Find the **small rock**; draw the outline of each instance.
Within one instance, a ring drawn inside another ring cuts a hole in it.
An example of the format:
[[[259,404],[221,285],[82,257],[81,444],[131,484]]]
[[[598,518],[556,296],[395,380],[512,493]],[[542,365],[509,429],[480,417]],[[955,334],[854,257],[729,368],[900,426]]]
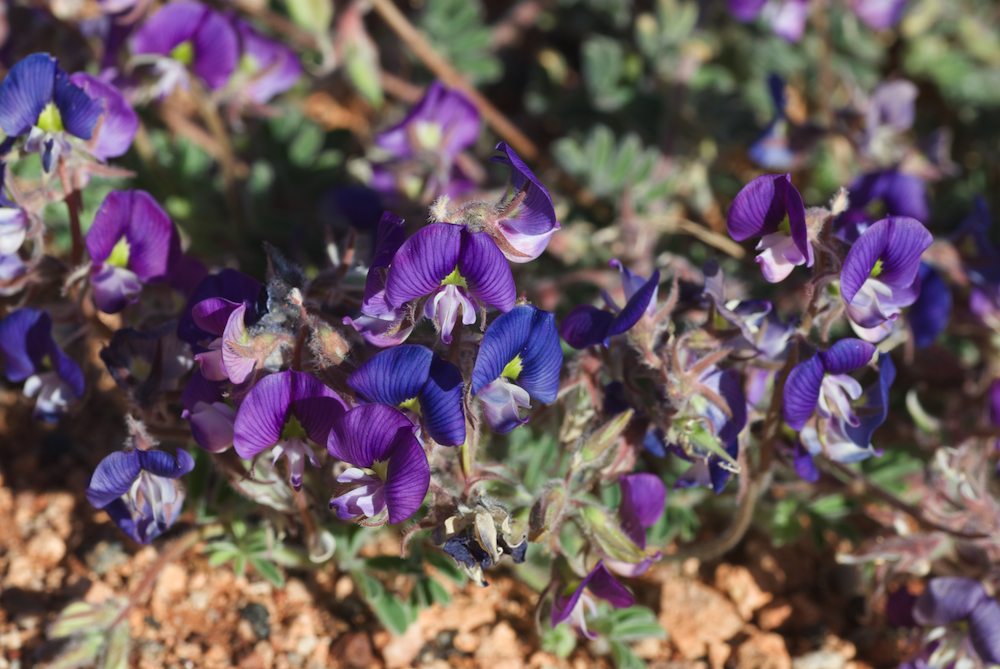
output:
[[[258,639],[267,640],[270,635],[270,630],[269,613],[266,607],[256,602],[251,602],[244,607],[240,612],[240,617],[249,622],[253,631]]]
[[[743,626],[743,621],[732,602],[717,591],[699,582],[680,575],[673,569],[664,568],[658,571],[662,579],[659,621],[668,633],[670,641],[686,659],[696,659],[705,655],[710,644],[730,640]]]
[[[773,594],[762,591],[749,569],[743,566],[722,564],[717,567],[715,574],[715,587],[726,594],[734,603],[744,621],[750,621],[755,611],[771,602],[773,598]]]
[[[26,549],[29,556],[38,563],[41,568],[48,569],[54,567],[62,560],[66,553],[66,546],[64,540],[51,530],[45,530],[34,536],[28,543]]]
[[[780,628],[786,623],[793,613],[792,605],[787,600],[777,600],[762,608],[758,613],[758,623],[760,628],[765,631],[772,631]]]
[[[331,650],[332,655],[339,660],[341,666],[351,669],[364,669],[375,666],[377,664],[368,634],[357,632],[343,635],[335,641]]]
[[[400,668],[409,666],[417,656],[423,645],[424,634],[419,621],[410,626],[404,635],[391,637],[382,650],[383,657],[388,669]]]
[[[453,647],[457,650],[463,653],[470,654],[474,653],[480,642],[479,636],[470,632],[460,632],[453,638]]]
[[[489,666],[494,669],[520,669],[524,666],[519,642],[515,630],[505,621],[501,621],[493,629],[489,635],[484,638],[475,654],[476,661],[482,666]]]
[[[743,669],[792,669],[792,663],[783,638],[775,633],[756,633],[751,636],[738,647],[735,654],[736,660],[735,665]]]
[[[843,656],[831,650],[818,650],[796,658],[792,662],[793,669],[844,669],[847,662]]]

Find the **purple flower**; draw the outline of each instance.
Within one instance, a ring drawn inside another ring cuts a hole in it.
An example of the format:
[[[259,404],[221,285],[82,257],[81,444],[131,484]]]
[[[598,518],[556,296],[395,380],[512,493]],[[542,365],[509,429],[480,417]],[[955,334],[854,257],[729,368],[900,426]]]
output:
[[[352,327],[370,343],[380,347],[394,346],[406,340],[413,328],[413,322],[405,323],[408,313],[406,308],[391,306],[386,297],[386,282],[388,269],[395,255],[405,240],[405,227],[403,219],[389,212],[385,212],[379,221],[376,234],[373,255],[366,279],[360,317],[355,318],[345,317],[343,323]]]
[[[324,445],[333,424],[347,409],[346,404],[335,392],[307,373],[288,370],[269,375],[257,382],[240,405],[234,424],[233,445],[236,452],[241,458],[249,459],[255,457],[265,450],[271,449],[274,463],[282,456],[286,457],[290,483],[296,489],[301,488],[306,459],[317,468],[320,464],[309,443]]]
[[[804,265],[810,268],[815,260],[806,223],[806,212],[801,196],[791,182],[789,174],[777,175],[762,175],[749,183],[738,193],[731,206],[727,221],[728,231],[732,238],[738,241],[761,237],[756,249],[760,252],[756,259],[766,280],[773,283],[782,281],[789,275],[795,266]]]
[[[378,404],[370,404],[356,407],[340,417],[330,432],[327,447],[329,454],[351,466],[336,478],[339,483],[345,484],[346,490],[330,500],[330,506],[343,520],[362,519],[365,524],[398,523],[409,519],[419,508],[429,487],[430,470],[426,454],[414,433],[414,426],[403,413],[389,406]]]
[[[424,227],[403,243],[393,257],[385,282],[385,300],[392,309],[400,309],[408,302],[426,297],[423,310],[424,316],[432,320],[444,343],[450,343],[452,330],[460,317],[465,325],[475,324],[478,314],[477,303],[507,312],[514,306],[517,294],[510,267],[500,250],[488,234],[448,223],[436,223]]]
[[[123,155],[128,151],[138,128],[138,116],[121,92],[114,85],[83,72],[78,72],[70,76],[70,81],[84,91],[89,97],[100,105],[103,113],[100,122],[95,128],[89,146],[89,151],[93,156],[102,161]]]
[[[65,413],[71,403],[82,398],[85,389],[83,373],[78,364],[63,352],[52,337],[52,322],[50,316],[45,312],[30,308],[21,308],[9,314],[0,321],[0,357],[7,380],[13,383],[24,382],[24,393],[29,397],[36,397],[35,416],[41,420],[52,421]]]
[[[791,123],[787,116],[787,97],[785,91],[785,82],[777,75],[772,73],[768,77],[768,89],[774,110],[774,116],[758,140],[751,145],[748,151],[749,156],[756,163],[767,170],[791,170],[798,160],[797,152],[793,150],[790,140]]]
[[[782,356],[795,329],[794,324],[782,322],[772,303],[764,300],[730,301],[725,300],[725,285],[724,276],[717,262],[711,261],[705,265],[703,272],[705,277],[704,294],[710,299],[718,315],[726,322],[738,329],[740,335],[734,337],[727,345],[743,349],[748,348],[769,359],[777,360]]]
[[[916,601],[913,611],[914,617],[919,624],[939,626],[963,622],[968,623],[968,634],[972,647],[983,662],[990,664],[1000,663],[1000,603],[988,596],[982,585],[976,580],[958,577],[942,577],[930,580],[924,592]]]
[[[233,445],[236,410],[225,402],[222,390],[223,383],[210,381],[198,371],[194,371],[181,397],[183,407],[182,418],[189,421],[193,437],[198,445],[209,452],[218,453],[227,450]]]
[[[234,22],[242,44],[242,57],[239,64],[240,72],[249,76],[249,81],[238,89],[238,94],[241,98],[263,105],[276,96],[290,89],[302,75],[302,68],[296,53],[287,46],[261,34],[248,23],[238,19]]]
[[[848,374],[869,364],[877,351],[872,344],[858,339],[842,339],[829,349],[818,353],[793,368],[784,386],[784,419],[792,429],[798,431],[803,444],[812,456],[822,454],[838,462],[856,462],[878,454],[871,444],[871,435],[886,419],[888,412],[888,393],[895,376],[895,368],[889,355],[879,355],[879,376],[877,382],[864,391],[860,383]],[[804,463],[797,462],[797,468],[804,467]],[[866,400],[858,404],[864,394]]]
[[[86,236],[86,246],[91,259],[91,282],[95,304],[104,313],[116,313],[137,300],[143,284],[168,278],[168,274],[181,253],[179,237],[169,217],[147,192],[136,190],[110,192],[102,203]]]
[[[54,58],[46,53],[35,53],[23,59],[13,66],[0,86],[0,128],[10,138],[28,136],[25,146],[26,151],[41,153],[43,169],[48,172],[62,155],[72,149],[68,137],[90,140],[102,111],[101,103],[93,99],[81,88],[73,83]]]
[[[601,561],[583,578],[574,583],[556,583],[556,590],[551,613],[551,623],[553,627],[568,619],[575,630],[589,638],[596,638],[595,634],[591,633],[586,626],[586,615],[597,613],[595,598],[603,599],[616,608],[628,608],[636,602],[631,592],[614,577]]]
[[[500,204],[489,230],[507,259],[516,263],[524,263],[536,259],[545,249],[552,235],[561,227],[556,217],[551,195],[513,149],[503,142],[496,145],[497,154],[492,160],[510,167],[512,191],[508,199]]]
[[[401,122],[379,134],[375,139],[376,146],[388,155],[388,159],[374,165],[373,187],[382,191],[402,191],[415,200],[425,193],[433,197],[439,194],[459,195],[471,186],[454,163],[461,152],[474,144],[480,129],[480,118],[475,106],[460,93],[435,82],[427,90],[423,98],[415,105]]]
[[[526,422],[528,417],[520,418],[520,410],[529,408],[531,399],[547,404],[555,401],[558,393],[560,371],[563,357],[553,315],[529,305],[521,305],[500,316],[491,323],[482,339],[472,375],[472,394],[482,402],[486,420],[495,432],[505,433]]]
[[[415,414],[422,419],[427,432],[437,443],[447,446],[456,446],[465,443],[466,429],[463,407],[464,386],[461,373],[454,365],[440,358],[424,346],[402,345],[378,353],[350,376],[348,384],[368,401],[400,407]]]
[[[188,68],[212,90],[220,89],[227,83],[239,60],[239,45],[237,33],[230,21],[221,14],[198,2],[182,0],[165,5],[149,18],[133,35],[131,45],[133,53],[153,63],[155,70],[159,77],[156,90],[158,96],[165,96],[179,86],[186,89],[188,85]]]
[[[875,342],[887,335],[880,326],[898,318],[902,308],[914,304],[919,294],[919,272],[921,255],[932,243],[933,237],[922,224],[912,218],[890,217],[876,222],[861,235],[848,251],[841,270],[841,293],[852,323],[860,327],[859,335]],[[864,331],[880,328],[872,332]]]
[[[636,325],[645,315],[655,314],[660,275],[658,270],[653,272],[648,280],[633,273],[616,260],[612,260],[611,265],[620,271],[626,302],[625,307],[619,307],[609,295],[604,294],[604,299],[610,311],[601,310],[591,305],[581,305],[573,309],[564,319],[561,325],[560,332],[564,340],[571,346],[577,349],[582,349],[600,343],[608,346],[611,337],[626,332]]]
[[[176,338],[172,322],[166,322],[154,328],[142,331],[132,328],[122,328],[114,332],[109,342],[100,352],[100,357],[116,384],[127,393],[130,399],[141,407],[148,408],[166,392],[176,390],[179,380],[190,370],[190,359],[183,343]]]
[[[809,0],[729,0],[729,11],[738,21],[745,22],[753,21],[760,16],[769,23],[773,32],[788,41],[795,42],[802,38],[809,12]]]
[[[664,512],[667,492],[662,480],[656,475],[649,473],[635,473],[622,476],[619,480],[621,495],[618,513],[622,528],[626,535],[641,549],[646,548],[646,533],[649,528],[656,524]],[[612,570],[624,576],[633,577],[643,574],[653,562],[653,558],[647,558],[638,563],[632,564],[605,559],[607,566]]]
[[[89,502],[96,508],[105,510],[122,531],[139,543],[148,544],[172,526],[181,511],[184,498],[184,489],[178,479],[194,469],[194,461],[186,451],[180,449],[175,457],[163,451],[130,449],[112,453],[104,458],[95,470],[86,493]]]
[[[207,344],[207,350],[196,354],[195,359],[200,366],[202,374],[210,381],[222,381],[227,380],[235,384],[240,384],[247,380],[260,363],[257,354],[250,345],[250,338],[246,325],[248,303],[239,304],[222,298],[208,298],[196,304],[191,311],[195,324],[205,331],[219,336]]]
[[[947,327],[952,309],[952,294],[947,284],[937,270],[925,263],[921,263],[918,279],[920,292],[908,315],[908,319],[913,332],[914,342],[917,348],[924,348],[934,343]]]
[[[865,174],[854,181],[849,188],[849,209],[837,220],[837,235],[848,243],[853,243],[877,217],[870,214],[869,209],[873,207],[882,211],[882,216],[893,217],[909,217],[921,222],[928,221],[930,216],[924,180],[918,176],[893,169]]]
[[[901,19],[908,0],[849,0],[849,5],[851,9],[863,23],[873,30],[885,30],[897,24]]]
[[[217,273],[207,276],[200,282],[191,295],[178,323],[177,332],[180,339],[195,347],[202,348],[223,333],[226,321],[207,323],[213,329],[209,331],[199,326],[194,316],[194,308],[203,301],[212,298],[224,300],[233,305],[246,304],[256,305],[261,297],[262,285],[255,279],[237,270],[225,269]],[[260,314],[255,305],[252,313],[247,314],[246,323],[251,324],[259,318]]]

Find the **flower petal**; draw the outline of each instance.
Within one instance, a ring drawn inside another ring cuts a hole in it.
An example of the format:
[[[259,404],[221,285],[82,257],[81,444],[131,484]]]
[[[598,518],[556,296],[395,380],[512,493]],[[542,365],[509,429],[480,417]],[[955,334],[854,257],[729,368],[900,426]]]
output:
[[[735,19],[742,22],[748,22],[754,20],[761,12],[767,0],[728,0],[728,4],[729,10]]]
[[[125,154],[131,145],[138,128],[138,116],[117,87],[85,72],[77,72],[70,76],[70,81],[81,89],[92,99],[102,106],[103,114],[99,127],[90,147],[91,153],[102,161]]]
[[[576,349],[583,349],[600,343],[606,340],[614,317],[611,313],[597,308],[591,305],[580,305],[572,310],[563,320],[560,329],[562,337],[570,346]]]
[[[607,339],[613,336],[624,333],[633,327],[645,314],[658,289],[660,275],[657,269],[640,289],[634,293],[620,312],[616,315],[609,328],[604,341],[607,346]]]
[[[292,401],[293,372],[287,371],[265,376],[254,385],[240,406],[234,424],[234,449],[241,458],[250,459],[280,441]]]
[[[919,296],[910,309],[908,319],[913,331],[914,342],[917,348],[924,348],[931,345],[947,327],[952,309],[952,294],[947,284],[938,272],[929,265],[922,263],[919,276],[920,291]]]
[[[863,23],[873,30],[886,30],[899,22],[906,7],[907,0],[850,0],[851,9]]]
[[[849,249],[841,273],[841,292],[846,303],[851,303],[872,272],[878,262],[882,263],[877,279],[883,283],[895,289],[905,289],[913,284],[920,266],[920,257],[933,241],[933,237],[922,224],[912,218],[890,217],[877,222],[868,228]]]
[[[656,524],[664,512],[667,490],[661,479],[653,474],[644,472],[622,476],[619,482],[622,497],[619,507],[619,515],[623,531],[639,546],[644,548],[646,541],[646,529]]]
[[[398,159],[408,159],[420,150],[443,154],[447,161],[453,160],[458,153],[474,144],[480,129],[479,115],[475,107],[464,95],[436,81],[429,86],[421,100],[414,106],[400,123],[380,133],[375,141],[380,148],[391,153]],[[420,127],[435,126],[439,131],[438,145],[426,147],[419,139]]]
[[[240,93],[259,104],[264,104],[277,95],[291,88],[302,75],[302,68],[296,53],[286,45],[266,37],[257,31],[247,22],[240,20],[235,22],[242,44],[244,57],[249,56],[253,62],[255,70],[251,81]]]
[[[626,608],[635,604],[635,596],[608,571],[603,562],[599,562],[585,579],[581,585],[586,586],[593,595],[606,601],[616,608]]]
[[[193,39],[194,59],[191,68],[212,90],[224,87],[239,61],[239,43],[237,34],[230,21],[220,13],[206,9]]]
[[[0,357],[6,378],[13,383],[21,382],[40,370],[52,339],[51,330],[52,325],[50,316],[45,312],[30,308],[19,308],[0,320]]]
[[[554,402],[558,394],[559,380],[563,359],[554,317],[552,313],[528,306],[533,311],[530,335],[521,354],[522,360],[522,370],[515,382],[527,391],[532,399],[547,404]]]
[[[223,334],[230,316],[241,304],[224,298],[212,297],[201,301],[193,306],[191,310],[191,315],[196,326],[205,332],[219,336]]]
[[[463,231],[458,266],[460,274],[466,279],[470,292],[483,304],[494,307],[504,312],[508,311],[513,307],[517,297],[516,287],[510,267],[504,255],[493,240],[487,233]]]
[[[804,362],[800,363],[793,368],[789,374],[784,387],[783,398],[783,413],[786,423],[794,430],[801,430],[815,411],[818,401],[824,374],[824,369],[820,357],[816,354]]]
[[[34,53],[15,63],[0,86],[0,127],[6,135],[13,137],[25,134],[34,126],[43,110],[52,99],[57,67],[56,59],[46,53]]]
[[[256,306],[263,286],[257,280],[241,272],[231,269],[225,269],[219,272],[205,277],[193,292],[178,322],[178,338],[194,346],[203,340],[216,338],[222,331],[207,331],[198,326],[193,315],[193,308],[205,299],[216,297],[221,298],[235,304],[249,303]],[[257,318],[246,318],[247,323],[252,324]]]
[[[327,443],[327,451],[334,457],[353,466],[368,468],[377,461],[385,461],[391,453],[397,437],[402,430],[412,432],[414,426],[402,412],[390,406],[379,404],[368,404],[355,407],[339,417],[330,431]]]
[[[427,347],[416,345],[401,345],[378,353],[366,362],[348,378],[348,385],[368,401],[394,406],[418,396],[428,378],[432,362],[433,354]]]
[[[861,448],[868,448],[871,444],[871,437],[875,430],[885,422],[889,411],[889,390],[895,378],[896,370],[891,358],[888,354],[879,354],[879,375],[877,383],[866,390],[867,398],[864,412],[859,412],[860,422],[857,426],[847,425],[845,429],[846,434]]]
[[[192,39],[209,9],[200,3],[183,0],[168,3],[153,14],[133,34],[131,43],[132,51],[137,54],[155,54],[168,56],[174,48],[184,42]]]
[[[496,318],[488,327],[481,341],[472,376],[472,394],[476,395],[488,384],[500,376],[505,366],[524,350],[532,333],[536,308],[524,305],[514,308]]]
[[[291,371],[291,412],[299,421],[313,442],[324,446],[327,442],[329,433],[336,421],[346,413],[347,406],[337,393],[310,374],[303,372]]]
[[[423,448],[412,432],[404,428],[397,434],[388,458],[388,465],[384,489],[385,501],[388,511],[388,522],[394,524],[407,520],[418,510],[429,488],[430,472],[428,460]]]
[[[876,347],[872,344],[858,339],[849,338],[839,340],[826,351],[819,353],[823,368],[827,374],[846,374],[854,371],[870,363],[876,351]]]
[[[523,198],[515,209],[498,222],[498,232],[521,253],[515,254],[503,251],[510,261],[522,263],[535,259],[544,250],[544,245],[530,243],[525,237],[541,237],[547,242],[552,233],[560,228],[550,194],[533,173],[510,146],[501,141],[496,147],[497,154],[492,160],[507,165],[511,171],[511,181],[513,188],[512,198]]]
[[[166,277],[171,266],[180,257],[180,241],[172,222],[165,212],[147,192],[136,190],[123,191],[113,191],[108,194],[95,215],[93,224],[87,233],[86,242],[88,252],[95,263],[104,262],[110,255],[115,246],[124,236],[129,246],[128,267],[143,282]]]
[[[445,223],[437,223],[424,227],[403,243],[393,258],[386,281],[386,298],[390,305],[397,308],[409,301],[429,294],[438,288],[443,280],[457,267],[461,245],[462,227]]]
[[[989,599],[980,581],[959,577],[939,577],[929,581],[923,593],[917,600],[913,612],[915,620],[922,625],[946,625],[965,619],[980,605]]]
[[[101,103],[97,100],[93,99],[80,87],[71,82],[65,72],[57,69],[53,93],[53,101],[59,112],[65,131],[74,136],[86,140],[91,139],[95,127],[103,111]]]
[[[254,354],[244,351],[250,340],[245,323],[246,304],[242,304],[232,311],[228,318],[222,335],[221,350],[221,357],[222,367],[229,380],[234,384],[240,384],[247,380],[253,372],[257,364],[257,360]]]
[[[972,644],[980,658],[987,664],[1000,664],[1000,604],[993,598],[979,604],[972,612],[969,622],[969,633]]]
[[[466,438],[466,426],[463,407],[464,385],[461,373],[455,365],[434,356],[427,380],[420,392],[419,399],[423,419],[428,433],[435,442],[445,446],[455,446],[463,444]]]
[[[740,241],[774,232],[787,214],[791,214],[787,210],[785,188],[795,189],[791,184],[790,174],[768,174],[755,178],[743,187],[733,200],[727,219],[728,232],[734,240]]]
[[[175,479],[185,475],[194,468],[194,461],[190,454],[184,449],[179,449],[175,456],[160,450],[137,451],[139,464],[142,469],[160,477]]]
[[[887,170],[862,175],[849,188],[851,210],[862,210],[873,202],[879,201],[883,203],[887,215],[913,218],[920,222],[929,221],[930,215],[924,180],[918,176],[893,170]]]
[[[93,473],[86,494],[88,501],[97,509],[103,508],[126,493],[139,475],[141,468],[138,450],[115,451],[102,459]]]

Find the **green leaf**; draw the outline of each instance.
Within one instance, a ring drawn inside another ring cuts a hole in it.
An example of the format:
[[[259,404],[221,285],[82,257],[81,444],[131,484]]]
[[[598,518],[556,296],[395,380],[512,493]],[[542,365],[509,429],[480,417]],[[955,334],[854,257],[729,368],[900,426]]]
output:
[[[129,665],[130,635],[129,627],[126,619],[114,627],[109,634],[101,665],[102,669],[126,669]]]
[[[418,22],[419,26],[445,58],[456,66],[474,84],[490,83],[499,80],[503,71],[502,63],[492,51],[492,30],[485,22],[485,11],[481,0],[435,0],[426,4]]]
[[[617,517],[613,515],[605,509],[595,506],[587,506],[582,509],[581,516],[587,532],[597,543],[602,553],[611,559],[635,564],[643,561],[646,557],[644,551],[631,540],[622,529]]]
[[[257,556],[250,556],[249,561],[255,571],[275,586],[279,588],[283,587],[285,583],[285,578],[280,568],[272,562]]]
[[[288,11],[293,21],[302,28],[314,33],[326,33],[330,28],[334,14],[334,3],[330,0],[285,0]]]
[[[395,634],[400,635],[404,634],[410,625],[416,618],[416,612],[409,606],[386,591],[378,580],[361,572],[354,572],[353,575],[364,598],[372,610],[385,627]]]
[[[569,624],[560,624],[553,628],[548,628],[542,633],[541,644],[543,650],[553,654],[561,658],[566,658],[572,653],[576,646],[577,642],[577,636]]]
[[[645,669],[646,665],[644,661],[634,654],[634,653],[628,645],[618,640],[611,640],[610,644],[612,659],[617,669]]]
[[[621,641],[632,641],[647,638],[653,638],[662,639],[666,638],[666,632],[660,624],[654,612],[646,607],[637,606],[614,610],[607,617],[609,623],[608,636]]]

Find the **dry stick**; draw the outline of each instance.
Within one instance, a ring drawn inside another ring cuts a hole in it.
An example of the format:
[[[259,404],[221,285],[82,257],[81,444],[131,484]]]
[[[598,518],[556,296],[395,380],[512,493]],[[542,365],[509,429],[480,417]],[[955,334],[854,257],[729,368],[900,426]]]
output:
[[[82,207],[82,199],[78,190],[73,187],[64,163],[60,157],[58,171],[64,194],[64,198],[69,214],[72,244],[71,251],[71,263],[74,268],[81,263],[83,259],[84,243],[80,218],[80,211]]]
[[[443,57],[390,0],[372,0],[372,6],[393,31],[435,75],[447,85],[460,91],[472,101],[488,124],[524,159],[530,161],[538,160],[541,155],[539,148],[500,111],[465,80],[464,76]]]

